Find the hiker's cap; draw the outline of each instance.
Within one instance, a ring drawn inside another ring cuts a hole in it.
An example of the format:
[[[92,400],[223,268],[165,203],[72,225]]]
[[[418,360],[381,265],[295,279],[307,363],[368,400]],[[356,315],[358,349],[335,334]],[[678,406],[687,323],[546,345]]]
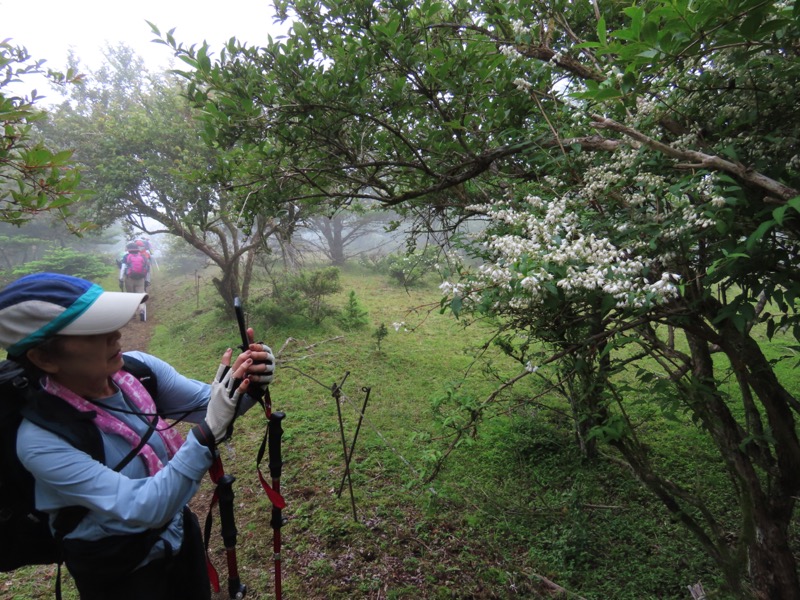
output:
[[[132,241],[128,243],[127,243],[126,247],[127,251],[134,251],[138,252],[140,250],[140,246],[136,241]]]
[[[7,349],[9,356],[19,356],[29,349],[56,335],[93,335],[113,332],[123,327],[134,315],[139,305],[147,299],[147,294],[141,293],[106,292],[99,286],[81,278],[52,273],[39,273],[22,277],[0,291],[0,346]]]

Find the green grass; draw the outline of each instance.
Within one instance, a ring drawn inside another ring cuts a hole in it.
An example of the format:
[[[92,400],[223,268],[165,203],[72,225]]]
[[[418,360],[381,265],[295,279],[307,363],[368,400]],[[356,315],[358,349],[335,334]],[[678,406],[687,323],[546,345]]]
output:
[[[330,301],[344,308],[351,289],[369,314],[367,327],[343,332],[332,318],[317,327],[296,318],[287,326],[259,321],[257,306],[248,311],[257,336],[282,354],[272,390],[273,409],[285,411],[282,489],[287,502],[282,552],[285,597],[298,599],[407,598],[550,598],[543,577],[588,600],[686,599],[686,586],[701,580],[710,598],[720,598],[719,579],[710,560],[610,452],[594,462],[585,462],[576,448],[569,420],[550,410],[512,401],[537,392],[535,378],[529,378],[490,411],[474,436],[464,438],[434,482],[422,482],[431,458],[444,448],[446,429],[432,404],[449,388],[480,403],[498,383],[485,377],[483,367],[491,363],[501,378],[520,370],[492,346],[476,360],[475,351],[491,333],[477,322],[466,328],[449,315],[439,315],[436,281],[407,291],[368,271],[349,267],[342,272],[342,291]],[[209,381],[225,348],[239,344],[236,322],[220,305],[210,284],[196,296],[193,279],[154,282],[160,303],[151,315],[159,322],[149,350],[189,376]],[[227,471],[235,475],[240,571],[250,598],[273,598],[270,506],[257,481],[254,460],[265,426],[264,415],[256,408],[237,421],[235,439],[222,451]],[[657,461],[725,507],[727,481],[703,432],[682,420],[668,423],[646,402],[635,410]],[[340,400],[348,448],[368,387],[369,402],[352,461],[352,483],[358,521],[354,521],[347,485],[337,498],[345,464],[332,385],[343,381]],[[26,598],[49,597],[25,583],[25,569],[14,574],[13,589],[24,588]],[[212,553],[224,579],[224,554],[216,533]],[[378,350],[373,333],[382,322],[390,331]],[[545,397],[541,403],[565,410],[561,398]],[[405,323],[397,332],[392,323]]]
[[[569,425],[540,410],[495,411],[474,437],[463,440],[436,481],[421,483],[427,459],[442,448],[440,440],[445,431],[432,410],[432,401],[451,385],[481,401],[497,383],[482,377],[482,367],[489,362],[506,375],[519,369],[491,347],[476,363],[473,352],[491,333],[477,324],[464,328],[449,315],[439,315],[436,284],[406,291],[367,271],[347,268],[342,274],[342,291],[332,302],[343,308],[351,289],[368,312],[369,325],[360,331],[341,331],[331,319],[318,328],[295,321],[293,326],[271,326],[253,319],[250,323],[274,350],[284,347],[272,393],[274,408],[285,411],[283,485],[289,522],[284,529],[284,566],[286,595],[305,598],[367,598],[381,590],[391,598],[483,598],[542,597],[540,575],[586,598],[684,598],[687,585],[702,580],[708,592],[719,583],[711,563],[654,499],[615,461],[584,464],[569,431]],[[158,328],[150,350],[192,376],[207,380],[225,346],[237,344],[236,324],[221,311],[210,290],[203,290],[199,312],[188,281],[184,299],[174,309],[177,314],[192,314],[191,320],[173,319]],[[232,449],[239,483],[251,490],[237,516],[246,533],[240,542],[257,561],[246,566],[247,576],[270,580],[268,504],[256,488],[252,463],[263,429],[263,415],[254,410],[239,421]],[[706,473],[719,462],[711,451],[697,452],[704,436],[682,427],[663,437],[662,456],[678,469]],[[336,494],[343,472],[343,452],[332,385],[342,381],[342,411],[348,447],[354,431],[365,388],[370,388],[369,403],[353,458],[352,481],[359,522],[354,524],[347,486],[339,499]],[[383,322],[390,329],[378,352],[373,332]],[[399,332],[391,325],[403,321]]]

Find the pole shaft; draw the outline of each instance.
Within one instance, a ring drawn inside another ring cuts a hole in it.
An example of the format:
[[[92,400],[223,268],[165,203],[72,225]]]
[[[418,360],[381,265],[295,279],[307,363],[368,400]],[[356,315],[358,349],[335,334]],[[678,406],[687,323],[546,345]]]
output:
[[[283,431],[281,423],[286,414],[277,411],[270,414],[268,425],[268,449],[269,469],[272,482],[272,488],[276,493],[280,494],[280,481],[282,466],[281,440]],[[282,510],[273,503],[271,525],[273,529],[273,556],[275,575],[275,590],[276,600],[282,600],[281,563],[281,528],[283,524]]]

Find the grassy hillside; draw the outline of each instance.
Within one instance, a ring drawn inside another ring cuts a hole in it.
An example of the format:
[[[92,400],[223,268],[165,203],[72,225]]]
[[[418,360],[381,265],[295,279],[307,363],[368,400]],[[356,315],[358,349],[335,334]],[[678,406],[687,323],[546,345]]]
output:
[[[342,331],[331,318],[318,327],[296,318],[290,325],[272,326],[258,319],[258,293],[252,294],[250,323],[280,355],[281,367],[271,390],[275,409],[286,412],[282,487],[287,503],[283,548],[284,590],[288,598],[547,598],[559,586],[583,598],[685,598],[687,585],[702,580],[708,592],[717,586],[713,569],[694,542],[613,458],[584,465],[572,438],[566,411],[558,398],[544,398],[550,410],[520,400],[537,395],[536,383],[522,385],[471,438],[462,441],[436,480],[423,482],[432,459],[445,448],[446,423],[436,417],[435,406],[451,392],[467,405],[485,400],[500,378],[520,370],[491,348],[475,360],[476,349],[488,339],[489,331],[475,324],[465,328],[449,315],[439,315],[437,286],[405,290],[372,273],[353,269],[342,272],[343,291],[330,301],[342,308],[351,289],[368,312],[369,325],[358,331]],[[254,409],[239,422],[235,439],[224,455],[228,470],[237,474],[240,569],[254,597],[269,598],[272,582],[270,510],[254,473],[255,454],[263,432],[264,416]],[[235,323],[222,311],[209,287],[197,294],[188,280],[172,311],[182,317],[160,322],[150,350],[195,377],[207,379],[224,348],[238,342]],[[716,465],[713,453],[703,450],[701,437],[681,428],[679,436],[666,436],[659,454],[711,486],[714,478],[700,477]],[[357,523],[346,486],[337,497],[345,464],[332,385],[343,381],[341,407],[348,447],[368,387],[369,402],[352,461],[352,481]],[[374,332],[382,322],[389,330],[378,351]],[[225,562],[217,547],[219,567]]]
[[[454,397],[467,409],[484,401],[500,380],[521,370],[492,348],[477,354],[490,332],[477,323],[467,327],[439,311],[436,284],[405,290],[368,271],[348,267],[342,274],[342,290],[329,301],[343,308],[351,289],[368,313],[369,324],[359,330],[345,331],[331,318],[317,326],[297,316],[282,325],[267,323],[259,306],[259,289],[254,290],[248,309],[250,323],[280,357],[278,373],[272,387],[273,409],[284,411],[282,491],[287,503],[282,552],[285,599],[557,598],[605,599],[688,598],[687,586],[701,580],[710,597],[720,598],[715,570],[689,535],[679,528],[612,454],[591,463],[583,462],[572,437],[568,410],[557,396],[540,395],[533,377],[505,396],[473,436],[461,441],[435,480],[425,481],[433,461],[446,448],[449,412],[443,410]],[[199,282],[158,274],[151,317],[157,324],[149,350],[191,377],[209,380],[224,349],[239,343],[236,325],[217,300],[208,273]],[[265,426],[264,414],[255,408],[237,422],[235,437],[222,451],[226,471],[235,475],[239,569],[250,598],[272,598],[273,572],[269,503],[258,483],[254,462]],[[709,490],[724,506],[725,496],[718,489],[718,462],[695,428],[679,421],[665,431],[656,415],[649,415],[654,456],[683,478]],[[0,598],[47,598],[53,593],[50,567],[35,570],[23,569],[0,580]],[[342,382],[340,400],[346,444],[349,448],[364,398],[370,396],[352,462],[353,504],[346,484],[338,497],[345,465],[333,386]],[[225,585],[225,561],[216,515],[211,554]],[[212,488],[207,481],[193,506],[203,520]],[[378,349],[374,332],[383,322],[389,331]]]

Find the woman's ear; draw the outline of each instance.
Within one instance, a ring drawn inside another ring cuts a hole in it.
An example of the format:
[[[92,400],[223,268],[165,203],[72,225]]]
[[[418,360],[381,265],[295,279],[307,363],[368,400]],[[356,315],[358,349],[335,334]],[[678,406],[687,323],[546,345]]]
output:
[[[26,356],[30,362],[42,371],[48,374],[53,374],[58,372],[58,366],[56,361],[52,360],[51,354],[37,347],[27,350]]]

